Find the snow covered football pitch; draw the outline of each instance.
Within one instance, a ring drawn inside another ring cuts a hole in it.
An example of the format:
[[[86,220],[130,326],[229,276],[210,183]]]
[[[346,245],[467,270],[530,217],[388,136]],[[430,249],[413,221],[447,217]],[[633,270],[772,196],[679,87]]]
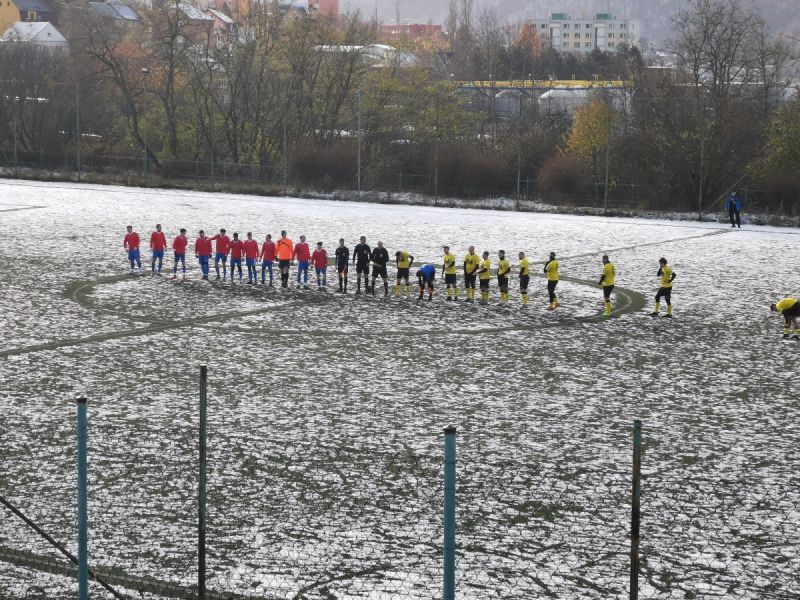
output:
[[[0,180],[0,463],[0,492],[60,541],[75,549],[75,397],[89,397],[90,550],[92,564],[190,586],[195,582],[197,374],[199,364],[209,364],[209,589],[266,598],[441,598],[442,427],[458,427],[457,598],[627,598],[632,421],[643,420],[641,598],[788,598],[797,595],[800,570],[800,403],[797,390],[800,343],[780,340],[780,319],[768,311],[769,302],[800,293],[800,231],[757,227],[731,231],[725,225],[359,204]],[[133,224],[145,242],[158,221],[171,241],[178,228],[240,231],[322,240],[331,253],[340,236],[352,247],[360,234],[438,265],[445,242],[461,257],[469,244],[492,253],[525,251],[533,262],[555,250],[561,260],[560,309],[549,313],[540,262],[533,266],[531,306],[521,311],[514,279],[509,307],[500,309],[494,282],[490,307],[443,302],[441,279],[433,303],[294,290],[284,291],[200,282],[194,257],[186,282],[128,275],[122,244],[125,224]],[[0,562],[0,598],[72,598],[73,580]],[[53,556],[52,550],[5,510],[0,525],[1,548]],[[650,317],[659,258],[665,255],[676,272],[673,320]],[[603,321],[599,275],[604,251],[617,266],[616,316]]]

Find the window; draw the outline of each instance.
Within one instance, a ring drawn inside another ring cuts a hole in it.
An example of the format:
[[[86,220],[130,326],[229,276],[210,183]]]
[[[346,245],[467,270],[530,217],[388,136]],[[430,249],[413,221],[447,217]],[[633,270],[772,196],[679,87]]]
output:
[[[592,34],[588,32],[584,34],[584,37],[588,39],[590,39],[592,36]]]
[[[609,42],[608,45],[610,47],[615,47],[615,43],[613,42]]]
[[[563,38],[569,38],[569,33],[563,33]]]
[[[627,24],[624,23],[620,24],[620,29],[626,29],[626,25]]]
[[[574,36],[576,38],[580,38],[581,36],[581,34],[579,33],[575,33]]]
[[[609,33],[608,36],[608,38],[614,38],[615,34],[613,33]]]
[[[580,48],[580,42],[574,42],[573,46],[576,48]]]
[[[583,47],[590,48],[592,47],[592,43],[590,42],[585,42]]]
[[[34,11],[28,11],[27,14],[27,20],[30,21],[36,21],[37,19],[37,13]]]
[[[580,28],[580,24],[579,23],[575,23],[574,27],[575,29],[579,29]]]
[[[540,26],[540,28],[545,29],[547,28],[547,24],[546,23],[542,23]]]
[[[588,22],[585,26],[586,29],[591,29],[592,25],[589,23]]]

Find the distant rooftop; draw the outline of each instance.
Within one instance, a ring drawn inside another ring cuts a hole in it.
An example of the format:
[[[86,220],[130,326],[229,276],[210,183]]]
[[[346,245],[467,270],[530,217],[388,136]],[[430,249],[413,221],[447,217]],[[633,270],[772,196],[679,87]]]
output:
[[[121,2],[89,2],[89,6],[98,14],[115,20],[119,20],[135,22],[141,20],[137,12],[130,6]]]
[[[50,12],[56,12],[52,4],[45,0],[14,0],[14,2],[20,11]]]

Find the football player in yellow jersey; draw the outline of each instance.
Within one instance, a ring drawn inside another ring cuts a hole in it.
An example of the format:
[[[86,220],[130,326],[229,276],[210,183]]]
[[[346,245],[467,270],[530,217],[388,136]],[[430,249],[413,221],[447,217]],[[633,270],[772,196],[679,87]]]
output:
[[[474,302],[475,294],[475,285],[481,260],[475,252],[474,246],[470,246],[467,253],[464,258],[464,264],[463,262],[466,296],[466,302]]]
[[[482,255],[483,260],[481,262],[478,272],[479,284],[482,298],[481,303],[484,304],[488,303],[489,297],[489,284],[491,276],[491,264],[489,258],[489,252],[485,251]]]
[[[555,293],[555,290],[559,280],[558,267],[559,269],[559,262],[557,261],[555,252],[551,252],[549,256],[549,260],[545,263],[543,271],[547,276],[547,286],[549,298],[549,303],[548,310],[555,310],[560,304]]]
[[[784,298],[777,303],[770,306],[771,311],[780,313],[784,318],[784,330],[783,337],[788,339],[793,332],[793,338],[800,340],[800,329],[797,324],[797,318],[800,317],[800,301],[794,298]]]
[[[498,251],[499,259],[497,274],[498,285],[500,292],[500,297],[502,302],[508,301],[509,296],[508,287],[509,289],[508,280],[511,268],[509,260],[505,256],[504,250]]]
[[[454,294],[456,302],[458,299],[457,275],[456,266],[456,256],[450,252],[449,246],[444,246],[443,270],[447,292],[447,300],[452,302]]]
[[[660,278],[660,286],[655,299],[655,307],[652,316],[659,316],[660,299],[664,296],[667,306],[667,317],[671,318],[672,314],[671,299],[672,283],[676,276],[671,267],[668,266],[666,258],[661,257],[659,261],[659,269],[656,276]]]
[[[519,252],[519,272],[520,290],[523,308],[528,305],[528,294],[527,290],[530,278],[530,265],[528,260],[525,256],[524,252]]]
[[[602,274],[600,278],[599,285],[603,287],[603,292],[605,305],[603,315],[606,316],[610,316],[612,312],[611,294],[615,285],[615,267],[610,261],[608,255],[603,255],[602,259],[603,267]]]
[[[402,250],[404,251],[397,251],[395,255],[396,259],[397,273],[395,291],[397,297],[399,297],[401,293],[401,281],[405,279],[405,286],[404,290],[407,295],[410,291],[411,287],[410,288],[409,278],[410,268],[413,262],[414,258],[408,251]]]

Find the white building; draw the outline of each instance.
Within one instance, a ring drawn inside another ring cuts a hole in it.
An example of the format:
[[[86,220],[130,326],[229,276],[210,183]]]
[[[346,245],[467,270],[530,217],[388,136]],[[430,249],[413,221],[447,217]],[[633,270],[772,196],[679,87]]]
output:
[[[13,26],[3,33],[0,37],[0,41],[5,42],[18,42],[32,44],[54,50],[66,51],[68,48],[68,43],[64,36],[49,22],[16,22]]]
[[[560,51],[579,52],[591,52],[595,49],[612,52],[621,46],[632,45],[637,45],[639,37],[639,27],[636,21],[625,19],[618,19],[609,13],[597,13],[594,18],[586,18],[572,19],[567,13],[554,13],[547,19],[535,19],[531,21],[537,32],[542,46],[549,46]]]

